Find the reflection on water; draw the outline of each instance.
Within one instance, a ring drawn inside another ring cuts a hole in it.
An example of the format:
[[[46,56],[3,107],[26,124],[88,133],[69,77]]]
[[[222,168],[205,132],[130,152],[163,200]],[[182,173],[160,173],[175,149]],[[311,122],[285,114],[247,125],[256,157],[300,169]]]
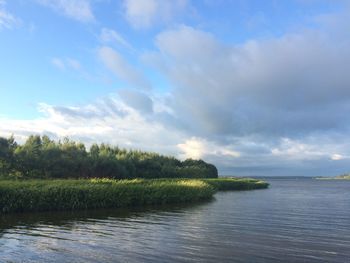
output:
[[[319,181],[308,179],[278,180],[270,180],[270,189],[265,190],[217,193],[214,201],[194,205],[125,210],[104,210],[67,213],[45,213],[8,215],[0,217],[0,262],[160,262],[282,262],[347,262],[350,257],[350,181]]]

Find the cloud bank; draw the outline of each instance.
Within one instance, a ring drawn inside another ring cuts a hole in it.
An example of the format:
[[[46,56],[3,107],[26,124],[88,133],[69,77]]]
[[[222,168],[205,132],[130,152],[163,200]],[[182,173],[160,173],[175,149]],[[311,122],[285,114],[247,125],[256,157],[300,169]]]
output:
[[[160,32],[154,37],[153,47],[143,51],[135,60],[143,62],[148,71],[143,71],[133,63],[118,49],[107,46],[113,42],[124,48],[133,48],[122,36],[112,29],[103,28],[99,40],[104,44],[97,48],[96,56],[105,68],[124,83],[115,93],[84,106],[60,106],[41,103],[38,108],[44,116],[33,120],[14,120],[2,118],[0,124],[0,135],[16,134],[20,137],[33,133],[45,133],[55,137],[68,136],[87,142],[104,141],[130,148],[137,148],[175,155],[181,158],[202,158],[217,165],[221,174],[256,175],[330,175],[350,171],[350,123],[347,117],[350,112],[350,41],[348,11],[315,17],[313,28],[302,28],[280,36],[261,39],[252,39],[238,44],[220,40],[214,34],[191,26],[177,25]],[[136,1],[126,0],[124,4],[126,18],[133,28],[137,29],[150,27],[160,20],[166,21],[175,15],[169,11],[186,6],[186,1]],[[72,1],[87,7],[76,14],[76,19],[86,22],[94,18],[88,1]],[[167,82],[169,88],[160,92],[151,84],[149,72],[161,75]],[[74,4],[61,6],[64,1],[40,1],[72,17],[74,12],[64,8],[76,9]],[[72,60],[53,58],[52,63],[60,69],[80,67]]]

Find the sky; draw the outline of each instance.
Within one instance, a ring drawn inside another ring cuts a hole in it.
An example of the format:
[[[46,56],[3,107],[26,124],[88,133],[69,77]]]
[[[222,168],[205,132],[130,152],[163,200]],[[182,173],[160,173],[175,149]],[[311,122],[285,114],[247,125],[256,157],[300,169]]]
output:
[[[7,137],[13,134],[20,143],[30,134],[48,135],[54,139],[67,137],[90,144],[103,142],[127,148],[158,152],[180,158],[200,158],[217,166],[221,175],[258,176],[328,176],[350,172],[350,1],[338,0],[165,0],[0,0],[0,136]]]

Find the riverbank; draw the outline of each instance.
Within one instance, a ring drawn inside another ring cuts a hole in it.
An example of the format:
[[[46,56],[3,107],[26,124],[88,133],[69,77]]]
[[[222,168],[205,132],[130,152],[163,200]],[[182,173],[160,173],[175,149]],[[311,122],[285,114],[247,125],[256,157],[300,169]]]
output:
[[[102,179],[94,179],[68,180],[32,180],[18,181],[12,180],[0,181],[0,209],[1,213],[38,211],[71,210],[124,207],[148,205],[178,203],[194,202],[211,199],[217,190],[246,190],[267,188],[269,184],[253,179],[154,179],[148,180],[144,179],[124,180]]]

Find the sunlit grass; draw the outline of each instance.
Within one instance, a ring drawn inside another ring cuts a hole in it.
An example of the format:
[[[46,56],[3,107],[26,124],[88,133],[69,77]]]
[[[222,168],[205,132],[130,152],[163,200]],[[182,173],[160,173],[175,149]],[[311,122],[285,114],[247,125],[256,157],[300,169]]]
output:
[[[38,180],[16,181],[0,181],[0,211],[4,213],[9,212],[37,211],[60,210],[69,210],[99,208],[126,207],[133,206],[189,202],[210,199],[216,191],[210,185],[199,181],[151,180],[136,179],[130,180],[92,179],[90,180]]]
[[[0,209],[1,213],[32,211],[69,210],[122,207],[189,202],[192,202],[210,199],[217,190],[246,190],[267,188],[268,184],[264,182],[252,179],[147,179],[118,180],[101,178],[103,179],[84,179],[78,180],[74,179],[60,180],[11,180],[0,181]]]

